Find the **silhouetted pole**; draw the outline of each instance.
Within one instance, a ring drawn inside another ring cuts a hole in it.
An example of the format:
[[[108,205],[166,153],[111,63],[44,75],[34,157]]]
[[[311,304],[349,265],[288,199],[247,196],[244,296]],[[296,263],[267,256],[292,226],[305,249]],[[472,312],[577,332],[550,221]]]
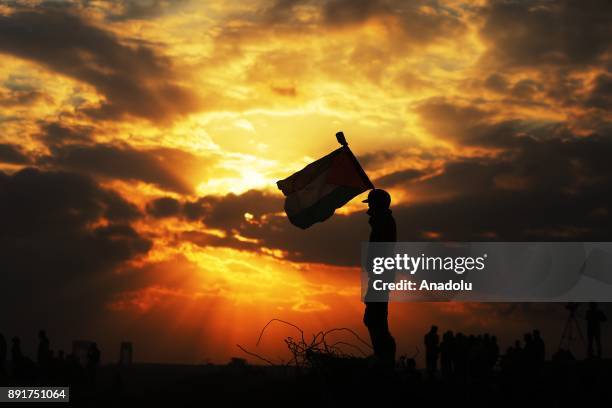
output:
[[[354,161],[355,167],[363,178],[368,184],[370,189],[375,189],[373,184],[350,149],[348,146],[348,143],[344,134],[342,131],[336,132],[336,138],[339,144],[343,146],[346,150],[350,158]]]
[[[343,146],[348,146],[348,143],[342,131],[340,131],[336,133],[337,142]]]

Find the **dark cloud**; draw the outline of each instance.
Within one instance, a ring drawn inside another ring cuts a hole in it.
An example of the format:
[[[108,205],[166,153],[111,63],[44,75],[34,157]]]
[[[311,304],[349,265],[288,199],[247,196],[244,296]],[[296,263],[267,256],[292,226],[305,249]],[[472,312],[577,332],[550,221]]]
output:
[[[225,28],[223,34],[234,39],[243,38],[248,33],[251,38],[256,33],[269,30],[283,30],[288,33],[305,32],[320,34],[322,29],[331,31],[335,29],[350,26],[357,26],[376,19],[390,23],[399,28],[392,35],[403,34],[398,38],[390,37],[393,43],[409,48],[415,44],[422,46],[437,40],[451,37],[465,32],[466,28],[460,17],[459,11],[447,6],[442,6],[437,3],[425,1],[409,2],[394,0],[275,0],[251,15],[241,14],[233,15],[230,21],[244,20],[249,22],[237,30],[235,23]],[[308,17],[299,14],[305,8],[309,8]],[[415,43],[405,41],[408,39]]]
[[[488,47],[479,64],[484,73],[490,74],[483,82],[484,87],[505,97],[500,104],[525,108],[536,107],[557,112],[564,108],[572,108],[572,113],[565,112],[574,125],[591,132],[600,132],[605,126],[605,113],[601,111],[593,113],[593,107],[605,111],[609,104],[609,75],[612,51],[612,3],[604,0],[590,0],[584,1],[572,0],[556,1],[540,0],[518,1],[494,0],[483,7],[473,9],[484,22],[480,29],[480,36]],[[523,132],[525,128],[533,127],[533,123],[523,120],[516,120],[506,123],[513,126],[517,132]],[[472,132],[474,128],[461,124],[461,128]],[[591,79],[595,73],[599,73],[592,84]]]
[[[570,76],[566,70],[559,70],[550,77],[550,83],[546,93],[548,97],[561,106],[575,106],[582,105],[584,102],[581,94],[586,87],[586,85],[583,79]]]
[[[612,3],[606,0],[588,0],[584,1],[574,0],[555,1],[541,0],[517,1],[495,0],[481,10],[486,21],[481,30],[481,36],[489,45],[488,57],[493,63],[517,67],[548,66],[586,66],[600,63],[610,50],[612,43]]]
[[[159,17],[171,12],[176,11],[189,2],[191,0],[118,0],[120,1],[114,0],[114,5],[119,11],[109,13],[108,20],[113,21],[137,20],[144,19],[149,19]]]
[[[39,135],[39,138],[48,145],[53,146],[72,143],[83,143],[91,141],[92,129],[88,127],[79,127],[77,128],[64,126],[56,122],[47,122],[41,124],[41,131]]]
[[[471,105],[460,105],[450,102],[443,98],[431,98],[419,104],[415,109],[420,118],[423,125],[432,135],[450,140],[459,141],[464,141],[473,137],[473,130],[478,127],[486,123],[490,117],[491,113],[481,108]]]
[[[467,32],[466,26],[459,17],[459,13],[449,7],[444,7],[431,3],[424,4],[429,11],[423,11],[419,8],[415,7],[407,10],[401,13],[401,21],[402,27],[408,39],[422,43],[426,43],[453,38],[457,38]]]
[[[197,160],[193,155],[176,149],[169,149],[139,150],[127,145],[95,144],[96,145],[71,144],[51,148],[51,156],[44,157],[39,162],[43,164],[99,176],[130,181],[140,181],[153,184],[162,189],[179,193],[188,194],[192,192],[192,186],[180,176],[180,167],[187,161],[192,162]]]
[[[359,161],[367,173],[374,171],[392,167],[396,164],[401,164],[409,161],[414,164],[419,164],[425,167],[433,162],[447,157],[449,151],[439,151],[434,148],[425,150],[418,146],[413,148],[399,148],[392,151],[388,150],[381,150],[359,154]]]
[[[499,239],[512,240],[547,239],[608,240],[611,221],[608,216],[597,216],[599,209],[608,209],[612,204],[612,195],[606,186],[612,181],[612,171],[606,167],[606,156],[612,153],[612,138],[595,135],[588,137],[563,140],[554,138],[538,140],[529,138],[517,138],[513,149],[497,159],[467,159],[448,163],[443,173],[405,187],[418,195],[419,191],[426,193],[444,192],[450,194],[446,200],[427,201],[398,209],[398,217],[413,227],[408,235],[414,239],[421,231],[438,231],[445,239],[476,240],[479,234],[494,233]]]
[[[10,176],[5,175],[6,179],[2,185],[2,195],[0,215],[4,216],[3,225],[4,234],[19,237],[24,234],[36,233],[37,230],[63,233],[72,227],[81,228],[102,218],[115,222],[129,222],[140,216],[137,208],[112,191],[101,189],[90,177],[68,172],[46,172],[32,168],[26,168]]]
[[[27,75],[17,74],[12,73],[8,75],[7,79],[3,83],[4,87],[11,91],[19,92],[23,92],[36,91],[37,89],[34,78]]]
[[[204,196],[194,202],[189,202],[185,204],[184,209],[185,215],[190,219],[202,219],[208,227],[215,228],[229,229],[238,228],[246,222],[245,217],[245,213],[250,213],[256,220],[263,215],[270,213],[272,209],[282,208],[284,200],[280,194],[272,194],[263,192],[256,190],[250,190],[242,194],[238,195],[231,193],[225,196]]]
[[[280,249],[286,252],[289,260],[300,262],[317,262],[338,265],[354,265],[360,261],[360,242],[367,238],[369,229],[366,214],[348,216],[336,215],[324,223],[318,224],[306,230],[301,230],[290,224],[286,217],[277,215],[268,215],[264,223],[250,223],[238,216],[226,219],[227,224],[223,225],[217,220],[210,218],[204,218],[203,222],[207,225],[211,224],[228,231],[227,236],[222,238],[200,233],[186,235],[182,237],[202,246],[215,246],[230,247],[242,250],[257,250],[261,247]],[[258,240],[258,243],[247,242],[233,237],[233,233],[239,233],[241,236]],[[277,211],[282,210],[282,205],[274,207],[270,207],[267,211]],[[252,202],[244,208],[248,212],[256,202]]]
[[[290,259],[300,261],[325,262],[332,264],[352,264],[359,259],[359,243],[363,236],[367,236],[368,227],[366,214],[361,214],[361,223],[352,217],[336,216],[324,223],[318,224],[305,231],[292,226],[285,217],[276,214],[283,211],[284,197],[279,194],[272,194],[256,190],[251,190],[242,194],[229,194],[225,196],[205,196],[194,202],[183,203],[181,216],[193,220],[201,220],[206,227],[226,231],[226,237],[221,237],[200,231],[187,231],[179,237],[201,246],[217,246],[256,251],[262,246],[281,249],[288,252]],[[235,233],[260,240],[259,244],[234,238]],[[245,218],[245,213],[253,214],[253,219],[249,221]]]
[[[543,120],[518,118],[502,120],[496,118],[498,112],[489,108],[487,102],[480,102],[476,104],[459,104],[444,98],[432,98],[422,102],[415,108],[415,112],[419,115],[421,123],[431,135],[457,143],[461,145],[500,148],[512,148],[520,138],[544,139],[569,137],[573,136],[566,123]],[[516,83],[512,91],[526,98],[540,90],[539,85],[532,81],[527,80]]]
[[[586,101],[586,106],[602,109],[609,111],[612,107],[612,75],[608,74],[601,74],[595,79],[595,83],[593,88],[590,93]]]
[[[146,209],[147,213],[151,215],[156,218],[163,218],[175,216],[179,215],[181,211],[181,205],[180,201],[170,197],[161,197],[163,198],[156,199],[147,204]]]
[[[387,188],[396,185],[400,183],[407,183],[415,180],[428,174],[428,172],[423,170],[415,169],[405,169],[381,177],[373,181],[373,184],[378,188]]]
[[[192,243],[202,247],[219,247],[230,248],[239,250],[254,251],[259,251],[259,245],[256,243],[237,239],[232,235],[218,236],[220,235],[211,234],[204,231],[192,230],[180,232],[177,238],[182,242],[184,241]]]
[[[515,83],[512,88],[511,92],[514,97],[522,99],[530,99],[534,97],[537,93],[543,91],[543,86],[536,81],[529,79],[524,79]]]
[[[361,23],[374,16],[388,14],[392,14],[392,9],[388,2],[375,0],[374,1],[364,0],[329,0],[324,3],[322,9],[324,21],[329,25],[339,25]]]
[[[276,43],[279,38],[302,42],[311,36],[318,37],[325,35],[342,37],[347,30],[353,31],[356,37],[351,47],[339,47],[331,43],[322,45],[321,53],[315,64],[303,63],[303,53],[276,46],[271,50],[259,52],[247,69],[247,78],[251,84],[259,84],[284,96],[301,96],[302,87],[295,86],[323,72],[325,77],[345,82],[349,78],[369,81],[388,88],[390,80],[399,87],[410,90],[433,87],[433,81],[415,74],[414,69],[396,69],[406,63],[405,57],[435,44],[455,40],[467,32],[461,12],[428,1],[408,2],[396,1],[280,0],[273,2],[265,2],[263,7],[256,11],[241,11],[231,14],[219,24],[215,31],[215,54],[210,63],[218,64],[222,61],[229,61],[248,52],[249,44],[265,42]],[[378,27],[376,35],[359,29],[371,22]],[[339,73],[339,66],[350,73]],[[219,104],[219,98],[215,98],[214,104]]]
[[[263,193],[256,190],[250,190],[240,195],[232,194],[223,197],[215,196],[205,196],[198,201],[204,210],[204,222],[211,227],[235,227],[239,226],[239,219],[244,220],[244,214],[248,212],[257,218],[265,214],[269,213],[271,208],[280,208],[284,200],[280,194],[275,195],[267,193]]]
[[[501,93],[507,90],[509,85],[509,81],[502,75],[498,73],[489,75],[484,82],[484,86],[488,89],[497,92]]]
[[[389,18],[397,21],[404,34],[410,39],[416,41],[421,45],[443,38],[447,38],[464,32],[465,27],[457,12],[449,7],[445,7],[433,2],[410,2],[383,0],[328,0],[323,3],[322,8],[323,23],[329,27],[334,27],[352,24],[361,24],[372,18]]]
[[[152,244],[129,225],[140,216],[138,209],[114,192],[102,188],[89,177],[68,172],[48,172],[27,168],[11,175],[0,173],[0,258],[2,262],[1,287],[8,288],[0,299],[0,307],[4,310],[3,325],[14,333],[33,331],[32,322],[43,322],[59,330],[78,334],[78,330],[103,309],[105,300],[115,291],[115,270],[125,262],[148,251]]]
[[[487,97],[489,103],[493,102],[504,108],[512,109],[517,107],[520,109],[528,109],[536,107],[542,109],[549,109],[553,106],[559,106],[564,102],[551,99],[551,92],[559,92],[557,85],[561,79],[559,72],[544,75],[531,73],[529,76],[513,81],[506,75],[499,73],[494,73],[488,76],[484,80],[476,79],[471,79],[466,81],[466,88],[472,88],[481,94],[482,99],[475,99],[475,101],[484,102]],[[553,98],[566,100],[571,94],[562,91]],[[483,90],[490,91],[495,94],[482,94]],[[579,91],[577,89],[572,92]]]
[[[364,169],[369,170],[379,169],[380,168],[397,157],[397,152],[393,152],[385,150],[378,150],[380,151],[370,152],[360,155],[359,160]]]
[[[17,164],[27,164],[31,162],[30,158],[26,154],[22,152],[20,148],[14,145],[10,144],[4,144],[0,143],[0,163]]]
[[[269,6],[265,6],[259,13],[265,22],[274,24],[275,23],[284,23],[293,22],[295,19],[294,12],[294,8],[299,5],[308,3],[308,0],[277,0],[272,2]]]
[[[446,240],[473,241],[494,239],[507,241],[549,240],[605,241],[610,240],[612,195],[608,186],[612,183],[612,172],[608,164],[612,151],[612,137],[593,135],[586,137],[559,138],[553,137],[530,137],[518,136],[505,140],[508,149],[498,157],[457,159],[447,162],[442,171],[421,179],[421,172],[408,169],[385,176],[385,185],[404,189],[417,199],[393,207],[398,226],[399,239],[407,241],[430,239],[429,233],[434,232]],[[369,229],[366,213],[335,216],[304,231],[292,226],[285,217],[275,214],[282,210],[282,198],[255,190],[241,195],[209,196],[198,199],[199,215],[207,226],[227,231],[227,235],[221,238],[203,233],[189,234],[182,237],[203,246],[227,246],[245,250],[258,250],[260,246],[285,250],[289,259],[300,262],[319,262],[341,265],[356,265],[359,261],[360,242],[367,238]],[[257,243],[240,241],[232,236],[236,233],[244,237],[256,239]],[[247,222],[244,217],[245,212],[255,214],[254,222]]]
[[[24,90],[20,91],[15,90],[8,92],[4,92],[0,91],[0,106],[10,107],[29,106],[33,105],[40,101],[47,101],[51,102],[52,100],[49,96],[39,91],[33,90]]]
[[[0,16],[0,51],[39,63],[54,71],[94,86],[106,98],[100,108],[88,108],[84,111],[98,118],[117,118],[128,115],[159,121],[171,120],[175,116],[195,110],[198,104],[196,96],[189,90],[177,84],[180,75],[172,67],[169,60],[159,55],[151,48],[141,45],[125,45],[115,34],[89,24],[77,15],[66,9],[42,6],[31,10],[18,9],[11,14]]]

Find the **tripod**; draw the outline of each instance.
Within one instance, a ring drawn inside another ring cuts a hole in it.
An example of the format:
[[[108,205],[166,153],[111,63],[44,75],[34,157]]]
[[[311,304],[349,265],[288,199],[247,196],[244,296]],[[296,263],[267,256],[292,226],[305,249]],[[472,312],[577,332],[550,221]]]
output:
[[[567,351],[571,350],[572,345],[575,340],[580,340],[583,346],[587,346],[586,345],[580,326],[576,317],[576,311],[578,307],[578,303],[568,303],[566,306],[570,313],[566,322],[561,338],[559,345],[559,349],[561,349],[565,343]]]

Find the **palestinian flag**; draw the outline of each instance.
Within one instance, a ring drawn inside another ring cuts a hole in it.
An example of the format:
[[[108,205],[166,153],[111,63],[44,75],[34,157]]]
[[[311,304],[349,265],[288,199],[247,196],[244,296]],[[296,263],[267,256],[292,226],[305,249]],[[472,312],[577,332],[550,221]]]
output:
[[[305,229],[317,222],[321,222],[332,216],[336,209],[340,208],[354,197],[361,193],[374,187],[359,163],[347,145],[340,148],[314,162],[287,178],[276,183],[278,187],[286,197],[284,208],[291,223],[298,227]]]

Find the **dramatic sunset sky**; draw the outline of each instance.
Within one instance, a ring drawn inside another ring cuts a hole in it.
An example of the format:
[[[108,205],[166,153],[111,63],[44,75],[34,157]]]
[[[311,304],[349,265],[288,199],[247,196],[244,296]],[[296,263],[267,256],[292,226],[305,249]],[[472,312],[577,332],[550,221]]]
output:
[[[37,329],[46,327],[54,349],[68,349],[72,338],[98,339],[105,362],[117,359],[120,340],[134,340],[137,361],[224,362],[231,356],[243,356],[236,343],[275,359],[284,357],[282,337],[296,332],[282,327],[271,330],[260,349],[254,345],[261,328],[274,317],[291,321],[310,333],[335,327],[352,327],[365,337],[359,293],[359,242],[368,238],[369,225],[359,196],[328,221],[303,231],[291,225],[283,213],[283,198],[274,183],[338,147],[333,134],[341,129],[375,185],[391,191],[400,240],[610,240],[612,163],[612,3],[608,1],[498,1],[288,0],[254,1],[139,0],[1,1],[0,15],[0,330],[6,337],[21,336],[27,353],[33,353]],[[494,331],[506,345],[514,336],[538,326],[555,347],[566,314],[560,304],[447,304],[392,304],[391,325],[400,353],[414,354],[430,324],[463,332]]]

